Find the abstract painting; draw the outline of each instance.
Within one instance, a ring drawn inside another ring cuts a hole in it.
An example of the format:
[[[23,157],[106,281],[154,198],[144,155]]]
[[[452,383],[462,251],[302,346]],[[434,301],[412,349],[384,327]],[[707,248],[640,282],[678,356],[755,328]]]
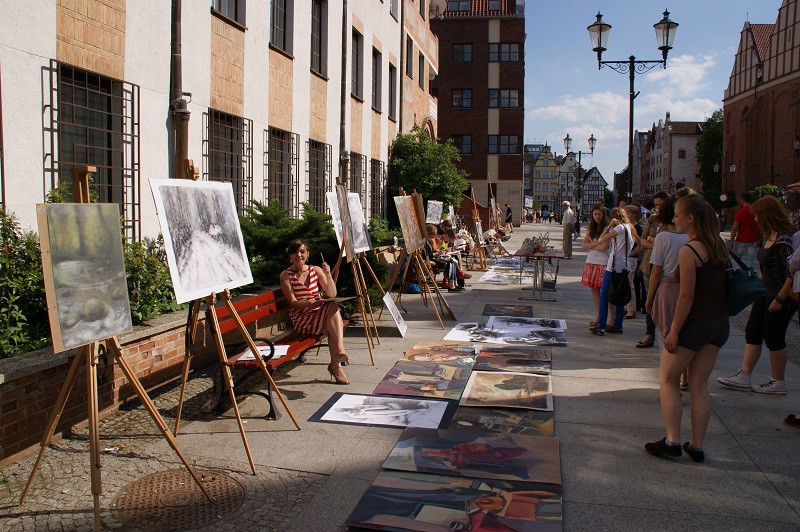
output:
[[[483,311],[483,316],[503,316],[526,317],[533,317],[533,307],[529,305],[513,305],[491,304],[486,304]]]
[[[449,401],[354,394],[344,394],[337,391],[308,421],[318,422],[389,427],[406,427],[437,428],[452,417],[454,406]]]
[[[132,330],[132,324],[123,254],[119,207],[114,204],[49,204],[37,206],[38,227],[41,243],[43,273],[54,351],[58,352],[108,338]]]
[[[407,325],[405,321],[391,296],[391,293],[385,293],[382,299],[384,305],[388,311],[396,325],[402,337],[405,337],[407,330]]]
[[[431,397],[456,400],[460,398],[470,374],[471,368],[461,365],[419,362],[408,360],[400,360],[395,365],[385,376],[375,389],[374,393],[384,395],[394,395],[418,397]]]
[[[540,436],[545,437],[553,437],[554,419],[553,413],[522,409],[506,409],[458,407],[452,419],[446,428],[457,430],[483,430],[491,432]]]
[[[421,232],[413,202],[411,196],[398,196],[394,198],[407,253],[411,253],[424,248],[424,237]]]
[[[231,183],[208,181],[195,181],[179,179],[163,180],[150,179],[150,184],[154,197],[161,230],[163,234],[166,254],[177,302],[183,303],[219,292],[252,283],[252,276],[244,244]]]
[[[565,331],[550,329],[533,330],[498,328],[475,322],[466,323],[460,323],[455,327],[443,338],[448,341],[463,342],[479,342],[506,345],[533,346],[567,346]]]
[[[488,407],[523,408],[546,411],[553,411],[550,376],[515,372],[497,372],[473,371],[459,404],[463,406]]]
[[[561,485],[559,447],[558,438],[461,430],[407,428],[383,464],[383,468],[404,471],[470,477],[546,483]]]
[[[565,331],[567,328],[566,320],[560,319],[508,316],[498,315],[494,315],[487,320],[487,326],[499,328],[510,329],[542,330],[547,329]]]
[[[474,349],[471,352],[459,349],[450,349],[439,346],[440,347],[415,347],[407,350],[402,359],[420,362],[442,363],[462,365],[471,368],[475,362]]]
[[[523,357],[513,354],[496,353],[489,350],[483,350],[477,358],[473,369],[484,371],[502,371],[528,373],[534,373],[542,375],[549,375],[551,372],[551,363],[539,361],[531,358]]]
[[[556,532],[562,529],[562,500],[560,487],[555,485],[487,479],[478,479],[408,472],[382,471],[373,482],[346,521],[346,525],[377,530],[405,530],[425,532],[451,532],[459,530],[478,532]]]
[[[427,203],[426,223],[437,225],[442,222],[443,203],[438,201],[430,200]]]

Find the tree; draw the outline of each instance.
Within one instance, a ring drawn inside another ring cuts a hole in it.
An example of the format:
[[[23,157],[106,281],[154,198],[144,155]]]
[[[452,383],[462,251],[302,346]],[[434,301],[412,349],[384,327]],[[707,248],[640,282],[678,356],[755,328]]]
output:
[[[389,166],[392,182],[390,186],[390,194],[395,196],[400,186],[409,194],[415,190],[426,200],[437,200],[456,207],[460,205],[463,191],[467,188],[467,173],[457,168],[455,164],[460,158],[457,150],[450,139],[443,143],[437,142],[416,125],[409,134],[399,134],[393,143]]]
[[[751,198],[754,202],[766,196],[771,195],[775,197],[785,204],[786,200],[786,194],[783,188],[774,185],[766,184],[755,187],[751,193]]]
[[[614,192],[608,188],[605,188],[603,197],[604,203],[606,207],[611,208],[615,206],[614,197]]]
[[[735,205],[735,193],[727,190],[728,201],[723,204],[720,199],[722,189],[721,168],[714,169],[715,165],[721,165],[723,157],[723,136],[724,126],[722,109],[718,109],[703,123],[701,135],[696,145],[698,162],[700,170],[700,179],[702,183],[702,192],[707,201],[716,209]]]

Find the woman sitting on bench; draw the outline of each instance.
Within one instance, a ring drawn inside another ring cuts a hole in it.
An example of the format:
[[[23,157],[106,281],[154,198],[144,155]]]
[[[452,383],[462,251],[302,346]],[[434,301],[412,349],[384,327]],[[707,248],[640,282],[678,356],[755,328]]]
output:
[[[330,297],[335,297],[337,293],[329,265],[323,261],[321,267],[306,264],[309,254],[307,244],[301,239],[295,239],[288,245],[288,252],[292,266],[280,274],[280,280],[283,293],[290,307],[289,316],[295,329],[298,333],[314,336],[327,334],[331,360],[328,369],[332,379],[338,384],[346,385],[350,383],[340,366],[347,364],[348,358],[344,351],[343,338],[343,322],[338,305],[334,302],[327,302],[321,297],[320,288]]]

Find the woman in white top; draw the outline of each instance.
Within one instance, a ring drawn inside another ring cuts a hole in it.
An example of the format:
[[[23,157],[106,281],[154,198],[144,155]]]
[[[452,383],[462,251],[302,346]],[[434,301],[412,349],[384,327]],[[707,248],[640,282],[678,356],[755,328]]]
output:
[[[604,232],[610,221],[606,215],[605,209],[596,205],[591,212],[591,221],[586,235],[582,244],[582,249],[589,250],[583,271],[581,282],[590,288],[596,309],[595,320],[589,323],[590,328],[598,326],[600,291],[608,260],[609,252],[609,241],[602,244],[598,242],[600,237]]]
[[[628,268],[628,257],[635,243],[635,234],[629,222],[627,214],[624,209],[619,207],[611,210],[611,221],[604,234],[599,238],[598,243],[603,244],[611,241],[609,255],[600,292],[598,324],[589,330],[594,334],[602,337],[606,332],[618,334],[623,333],[623,319],[625,312],[625,306],[615,306],[615,313],[613,326],[609,327],[606,323],[608,316],[608,292],[611,284],[612,272],[621,273]]]

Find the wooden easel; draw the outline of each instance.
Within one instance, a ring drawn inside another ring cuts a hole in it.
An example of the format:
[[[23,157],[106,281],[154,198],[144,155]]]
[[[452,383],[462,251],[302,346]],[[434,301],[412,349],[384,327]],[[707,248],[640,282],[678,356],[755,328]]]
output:
[[[53,436],[73,386],[76,382],[81,364],[85,364],[87,395],[91,489],[93,497],[94,531],[100,531],[100,497],[102,490],[99,437],[99,401],[97,371],[97,362],[100,342],[92,342],[79,349],[71,364],[65,381],[61,388],[41,441],[39,453],[20,499],[20,505],[24,503],[27,494],[40,465],[45,451]],[[213,501],[212,497],[182,453],[177,441],[173,435],[131,367],[123,356],[121,345],[115,336],[103,341],[106,350],[111,353],[165,439],[176,453],[208,500]],[[73,169],[73,201],[77,203],[89,203],[88,174],[96,172],[96,168],[91,165]]]
[[[489,186],[489,192],[491,201],[490,202],[490,223],[496,231],[500,231],[500,221],[497,215],[497,201],[495,197],[491,186]],[[490,177],[487,171],[487,180],[491,185]]]
[[[468,266],[467,269],[481,271],[488,271],[485,248],[485,243],[481,243],[482,235],[476,235],[476,240],[474,249],[472,255],[472,261],[471,266]],[[473,224],[480,219],[480,214],[477,208],[477,204],[475,200],[474,189],[473,187],[471,190],[471,199],[473,203],[473,210],[472,214],[473,220]]]
[[[380,283],[371,268],[367,260],[364,252],[359,252],[349,264],[351,269],[356,294],[356,298],[362,318],[362,322],[372,365],[375,366],[373,350],[376,344],[380,344],[380,340],[376,322],[372,308],[365,279],[361,265],[362,260],[383,295],[385,293]],[[332,270],[332,274],[335,282],[337,281],[341,263],[345,254],[343,248],[340,253],[337,262]]]

